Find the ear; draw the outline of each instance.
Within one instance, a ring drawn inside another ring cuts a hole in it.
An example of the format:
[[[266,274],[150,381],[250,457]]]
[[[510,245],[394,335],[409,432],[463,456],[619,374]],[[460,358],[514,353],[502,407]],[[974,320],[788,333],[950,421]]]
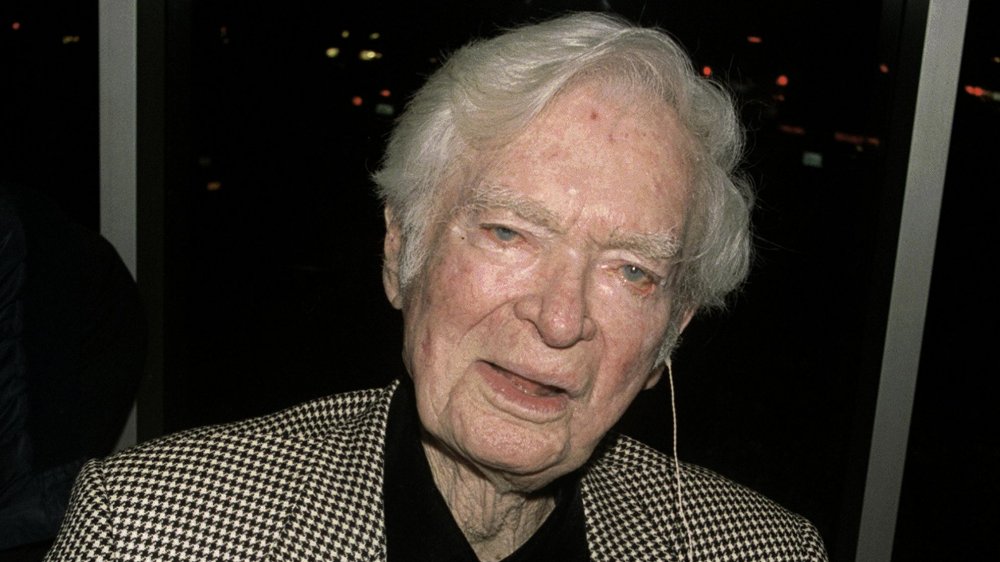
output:
[[[390,208],[386,207],[384,212],[386,232],[383,251],[384,252],[382,274],[384,289],[387,297],[392,306],[397,309],[402,309],[402,301],[399,277],[399,261],[402,242],[402,236],[401,229]]]
[[[654,387],[658,382],[662,376],[665,370],[669,370],[669,366],[670,358],[667,358],[665,363],[656,365],[650,373],[644,386],[644,390],[648,390]],[[678,336],[684,331],[696,312],[696,308],[685,310],[681,318],[678,332]]]

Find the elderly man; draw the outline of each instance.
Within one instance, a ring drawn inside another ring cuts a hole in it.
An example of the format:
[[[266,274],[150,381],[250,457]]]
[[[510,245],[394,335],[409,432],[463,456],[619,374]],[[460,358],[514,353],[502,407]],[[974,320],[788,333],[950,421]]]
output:
[[[637,395],[668,373],[671,347],[697,309],[715,306],[745,277],[749,257],[749,193],[734,174],[742,139],[729,97],[693,72],[687,56],[664,34],[599,15],[579,14],[523,28],[461,49],[418,92],[397,125],[376,182],[385,203],[384,287],[390,302],[404,314],[403,357],[410,377],[387,388],[331,397],[257,420],[181,433],[87,465],[79,479],[69,515],[49,559],[194,560],[825,560],[821,541],[810,523],[742,487],[608,431]]]

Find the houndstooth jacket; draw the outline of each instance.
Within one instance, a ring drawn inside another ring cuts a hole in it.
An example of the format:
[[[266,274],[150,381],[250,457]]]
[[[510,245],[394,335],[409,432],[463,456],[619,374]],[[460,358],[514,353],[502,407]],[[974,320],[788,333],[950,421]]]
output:
[[[70,507],[47,561],[169,561],[220,560],[257,561],[386,560],[382,497],[383,445],[393,385],[387,388],[355,392],[322,399],[259,419],[184,432],[139,446],[102,461],[90,461],[78,477]],[[689,543],[695,561],[819,561],[827,559],[818,532],[805,520],[770,501],[703,468],[681,465],[686,527],[677,511],[671,459],[623,436],[614,436],[593,456],[581,484],[589,552],[594,561],[654,560],[659,561],[688,560]]]

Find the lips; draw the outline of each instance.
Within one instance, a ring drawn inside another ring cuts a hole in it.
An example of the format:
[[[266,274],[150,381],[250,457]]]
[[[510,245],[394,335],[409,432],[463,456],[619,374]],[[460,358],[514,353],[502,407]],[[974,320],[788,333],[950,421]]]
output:
[[[482,362],[480,371],[484,379],[493,391],[494,403],[501,409],[520,417],[524,417],[536,421],[544,421],[553,416],[561,414],[567,406],[570,398],[569,392],[564,388],[538,380],[544,377],[517,373],[491,362]]]
[[[564,391],[558,387],[539,383],[498,367],[494,365],[494,367],[510,380],[511,384],[526,394],[534,396],[552,396]]]

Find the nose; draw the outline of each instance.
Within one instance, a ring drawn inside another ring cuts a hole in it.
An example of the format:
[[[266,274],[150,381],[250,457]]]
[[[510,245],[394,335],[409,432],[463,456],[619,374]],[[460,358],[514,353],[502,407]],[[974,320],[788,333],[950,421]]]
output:
[[[537,273],[532,289],[515,303],[514,308],[516,317],[533,325],[543,342],[551,348],[568,348],[580,342],[592,339],[596,333],[596,324],[590,316],[588,308],[588,283],[585,264],[572,263],[573,260],[566,260],[559,263],[554,262],[542,271]]]

